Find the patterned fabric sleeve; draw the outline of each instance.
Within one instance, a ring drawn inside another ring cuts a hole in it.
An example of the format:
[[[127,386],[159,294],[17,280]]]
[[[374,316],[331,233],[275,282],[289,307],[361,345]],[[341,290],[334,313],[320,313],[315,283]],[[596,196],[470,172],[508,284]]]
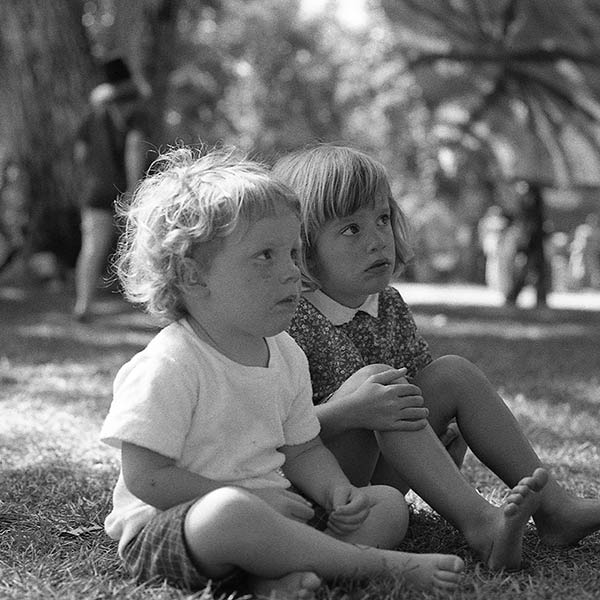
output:
[[[432,358],[428,343],[419,332],[413,316],[411,310],[397,290],[393,288],[388,288],[381,294],[385,299],[389,298],[392,304],[398,312],[395,322],[397,324],[398,332],[397,346],[401,346],[408,360],[406,365],[409,371],[409,374],[412,378],[418,372],[432,362]]]
[[[313,389],[313,404],[319,404],[338,388],[351,375],[366,364],[356,347],[343,331],[336,327],[303,297],[300,301],[288,332],[304,352],[308,360],[310,373]]]

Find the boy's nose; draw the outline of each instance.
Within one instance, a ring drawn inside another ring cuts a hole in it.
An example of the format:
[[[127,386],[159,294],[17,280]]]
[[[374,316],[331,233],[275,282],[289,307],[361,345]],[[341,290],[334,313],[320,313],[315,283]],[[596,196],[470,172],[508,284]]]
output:
[[[301,276],[300,269],[298,265],[294,262],[290,260],[290,263],[285,266],[282,270],[281,279],[284,282],[295,281],[299,281]]]

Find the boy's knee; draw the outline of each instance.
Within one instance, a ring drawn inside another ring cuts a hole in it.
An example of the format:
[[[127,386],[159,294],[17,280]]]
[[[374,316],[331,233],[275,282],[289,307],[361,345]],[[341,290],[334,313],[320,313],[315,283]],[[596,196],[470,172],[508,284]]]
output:
[[[232,486],[226,486],[210,492],[196,501],[189,510],[186,519],[186,529],[201,529],[205,531],[213,526],[218,530],[222,528],[225,522],[229,528],[235,529],[238,524],[242,524],[252,518],[253,513],[261,507],[261,501],[254,495],[244,489]]]
[[[390,527],[398,527],[397,535],[400,541],[404,536],[408,527],[409,515],[408,507],[405,499],[402,493],[395,488],[387,485],[370,485],[367,489],[374,507],[377,507],[385,517]]]

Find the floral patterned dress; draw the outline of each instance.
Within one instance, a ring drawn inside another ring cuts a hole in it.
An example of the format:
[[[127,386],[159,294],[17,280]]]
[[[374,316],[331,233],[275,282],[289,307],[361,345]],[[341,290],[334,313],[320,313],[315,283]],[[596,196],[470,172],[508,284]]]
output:
[[[433,361],[427,343],[420,335],[410,310],[396,289],[389,287],[379,294],[378,316],[374,317],[360,310],[350,322],[336,326],[306,299],[301,299],[288,331],[305,353],[308,358],[313,389],[313,402],[318,405],[331,394],[351,375],[364,366],[375,363],[383,363],[395,368],[407,367],[409,378]]]

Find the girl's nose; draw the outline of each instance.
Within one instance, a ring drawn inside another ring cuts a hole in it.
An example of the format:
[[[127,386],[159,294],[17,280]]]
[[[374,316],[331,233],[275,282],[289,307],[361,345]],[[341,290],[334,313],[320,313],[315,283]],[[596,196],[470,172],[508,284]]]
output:
[[[370,234],[368,240],[368,250],[373,251],[383,249],[388,244],[387,232],[374,229]]]

